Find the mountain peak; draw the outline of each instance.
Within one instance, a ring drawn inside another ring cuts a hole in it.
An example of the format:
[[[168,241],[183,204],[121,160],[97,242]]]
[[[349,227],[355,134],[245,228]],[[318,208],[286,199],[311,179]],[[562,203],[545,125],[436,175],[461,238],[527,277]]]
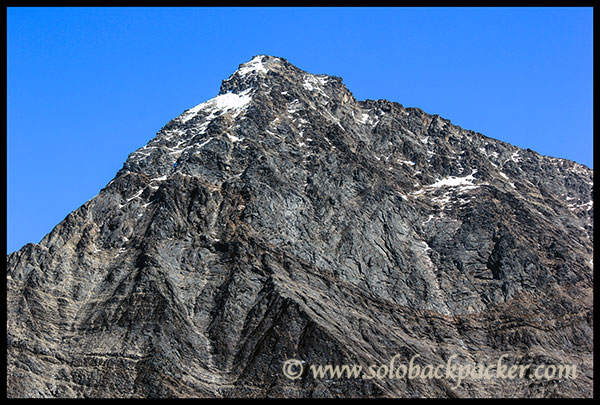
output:
[[[283,58],[269,55],[256,55],[250,61],[240,64],[237,70],[227,79],[223,81],[220,89],[219,94],[224,94],[230,92],[238,93],[246,90],[251,87],[256,88],[261,87],[265,89],[274,88],[290,89],[295,86],[301,86],[309,90],[316,90],[327,81],[338,83],[340,88],[345,88],[342,83],[342,78],[323,74],[313,74],[300,69]]]
[[[278,57],[263,54],[254,56],[250,61],[240,64],[238,69],[235,73],[241,75],[245,75],[254,72],[266,74],[271,66],[276,65],[290,64],[285,59]]]
[[[7,257],[7,385],[9,396],[143,396],[397,396],[540,396],[579,396],[592,393],[593,373],[593,170],[561,159],[549,158],[461,128],[440,117],[384,100],[357,101],[336,76],[307,74],[282,58],[258,54],[223,81],[220,94],[173,119],[146,145],[131,154],[115,178],[100,193],[64,219],[38,245],[29,245]],[[508,351],[530,363],[577,366],[578,381],[467,380],[450,393],[447,383],[421,379],[348,379],[342,384],[302,377],[298,382],[286,379],[281,368],[289,358],[307,364],[389,364],[399,353],[398,364],[407,364],[416,352],[428,364],[447,364],[449,353],[460,354],[463,364],[494,364]]]
[[[223,81],[219,94],[223,94],[229,92],[238,92],[246,90],[249,87],[256,87],[260,82],[270,81],[265,77],[271,72],[282,74],[286,70],[299,70],[284,59],[268,55],[256,55],[250,61],[240,64],[237,70],[227,79]]]

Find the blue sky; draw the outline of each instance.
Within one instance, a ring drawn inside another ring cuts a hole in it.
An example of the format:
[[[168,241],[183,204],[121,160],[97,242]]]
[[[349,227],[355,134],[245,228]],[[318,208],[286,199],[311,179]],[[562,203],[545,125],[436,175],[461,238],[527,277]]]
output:
[[[256,54],[267,54],[283,57],[307,72],[340,76],[357,99],[386,99],[448,118],[457,125],[547,155],[570,159],[592,167],[592,35],[593,9],[589,8],[99,8],[7,8],[7,253],[13,252],[29,242],[37,243],[69,213],[97,194],[114,176],[130,153],[146,144],[165,123],[189,108],[215,96],[222,81]]]

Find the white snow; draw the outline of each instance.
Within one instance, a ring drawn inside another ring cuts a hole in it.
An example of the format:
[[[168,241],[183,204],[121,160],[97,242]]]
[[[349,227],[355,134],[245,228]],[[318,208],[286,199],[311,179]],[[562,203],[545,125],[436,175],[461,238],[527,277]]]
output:
[[[434,217],[434,215],[432,214],[430,214],[427,220],[422,223],[422,225],[425,225],[431,221]]]
[[[323,76],[317,76],[316,78],[320,83],[321,85],[325,85],[329,79],[330,78],[326,75],[321,75]]]
[[[305,79],[303,83],[303,87],[310,91],[317,90],[318,88],[313,85],[314,83],[313,77],[310,75],[308,75]]]
[[[506,180],[510,180],[509,178],[504,172],[500,171],[499,170],[499,174]],[[508,181],[509,185],[514,188],[516,188],[515,184],[512,182]]]
[[[252,89],[252,87],[237,94],[231,92],[219,95],[184,112],[180,117],[182,122],[186,122],[193,118],[198,112],[203,111],[209,112],[209,116],[206,119],[205,124],[208,125],[208,123],[218,115],[226,112],[233,111],[236,117],[248,104],[252,97],[250,93]]]
[[[199,145],[198,145],[197,149],[199,149],[206,145],[207,144],[212,140],[214,139],[213,137],[209,137],[208,139],[203,142]]]
[[[332,115],[329,111],[325,110],[325,111],[334,122],[344,131],[345,131],[345,128],[340,124],[339,120]]]
[[[287,113],[294,113],[302,109],[299,101],[300,100],[296,99],[289,103],[287,111],[289,112]]]
[[[586,203],[576,204],[567,204],[567,208],[568,206],[570,210],[575,211],[585,208],[586,211],[591,211],[589,210],[593,209],[593,200],[591,200]]]
[[[478,171],[475,168],[470,175],[462,177],[456,177],[452,176],[441,179],[434,183],[430,185],[425,186],[420,189],[416,191],[412,192],[412,195],[418,195],[423,194],[426,190],[429,191],[440,188],[445,187],[457,187],[459,192],[475,189],[479,187],[479,185],[472,184],[475,179],[473,175]],[[441,203],[445,203],[449,202],[449,194],[445,192],[443,196],[434,198],[433,200]],[[415,186],[416,187],[420,186],[417,183]]]
[[[214,102],[217,108],[227,111],[233,109],[239,109],[245,107],[251,99],[251,96],[248,94],[251,89],[248,89],[243,92],[239,94],[231,93],[226,93],[218,96],[214,98]]]
[[[317,91],[326,97],[329,97],[321,88],[320,86],[324,85],[326,81],[326,77],[317,77],[311,74],[307,74],[304,79],[303,86],[306,89],[310,91]]]
[[[369,113],[373,110],[371,109],[369,109],[365,112],[361,113],[361,118],[357,120],[362,124],[366,124],[370,122],[372,122],[372,120]]]
[[[241,75],[245,75],[252,72],[256,72],[267,73],[268,71],[267,69],[261,61],[262,56],[255,56],[252,60],[246,63],[242,64],[240,68],[236,72]]]
[[[433,197],[431,201],[438,203],[443,207],[445,207],[450,201],[450,195],[446,194],[445,195],[438,197]]]
[[[238,142],[242,139],[238,137],[230,134],[227,134],[228,137],[231,142],[236,143],[234,142]]]
[[[128,199],[127,198],[127,202],[128,202],[140,196],[142,193],[144,189],[139,190],[135,195],[134,195]]]
[[[451,187],[456,187],[460,186],[465,187],[465,186],[478,187],[473,184],[474,179],[473,175],[477,172],[476,168],[470,175],[463,177],[455,177],[451,176],[440,180],[435,183],[428,186],[428,188]]]

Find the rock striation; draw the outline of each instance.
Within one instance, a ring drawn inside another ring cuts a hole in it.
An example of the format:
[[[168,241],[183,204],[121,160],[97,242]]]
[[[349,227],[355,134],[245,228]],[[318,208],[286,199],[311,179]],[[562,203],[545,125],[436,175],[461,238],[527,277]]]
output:
[[[259,54],[222,82],[219,94],[167,123],[149,143],[131,154],[114,179],[93,198],[65,218],[39,244],[29,244],[7,257],[7,393],[12,397],[592,397],[593,373],[593,170],[571,161],[543,156],[456,126],[442,117],[385,100],[356,100],[339,77],[306,73],[281,58]],[[495,363],[504,353],[512,364],[577,365],[577,379],[534,380],[529,373],[522,378],[465,379],[457,388],[453,379],[315,378],[310,374],[310,364],[388,364],[395,355],[404,363],[417,353],[421,364],[443,364],[454,354],[464,363]],[[287,359],[301,359],[306,366],[299,379],[287,379],[281,368]]]

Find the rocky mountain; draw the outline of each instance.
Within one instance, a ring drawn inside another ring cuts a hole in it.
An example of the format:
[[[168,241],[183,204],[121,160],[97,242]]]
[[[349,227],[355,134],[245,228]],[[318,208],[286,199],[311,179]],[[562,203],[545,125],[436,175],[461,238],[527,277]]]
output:
[[[147,145],[132,153],[114,179],[96,196],[66,217],[39,244],[30,244],[7,256],[7,388],[9,397],[578,397],[593,395],[593,170],[571,161],[543,156],[459,127],[444,118],[385,100],[356,100],[339,77],[306,73],[281,58],[259,54],[222,82],[219,94],[167,123]],[[503,354],[507,364],[532,365],[520,378],[465,378],[458,387],[453,378],[318,378],[311,374],[310,365],[389,365],[392,357],[405,364],[418,353],[420,364],[447,364],[453,355],[461,363],[496,364]],[[537,365],[576,365],[577,378],[534,379],[530,372]],[[298,379],[287,378],[282,368],[288,358],[301,360],[304,370]]]

